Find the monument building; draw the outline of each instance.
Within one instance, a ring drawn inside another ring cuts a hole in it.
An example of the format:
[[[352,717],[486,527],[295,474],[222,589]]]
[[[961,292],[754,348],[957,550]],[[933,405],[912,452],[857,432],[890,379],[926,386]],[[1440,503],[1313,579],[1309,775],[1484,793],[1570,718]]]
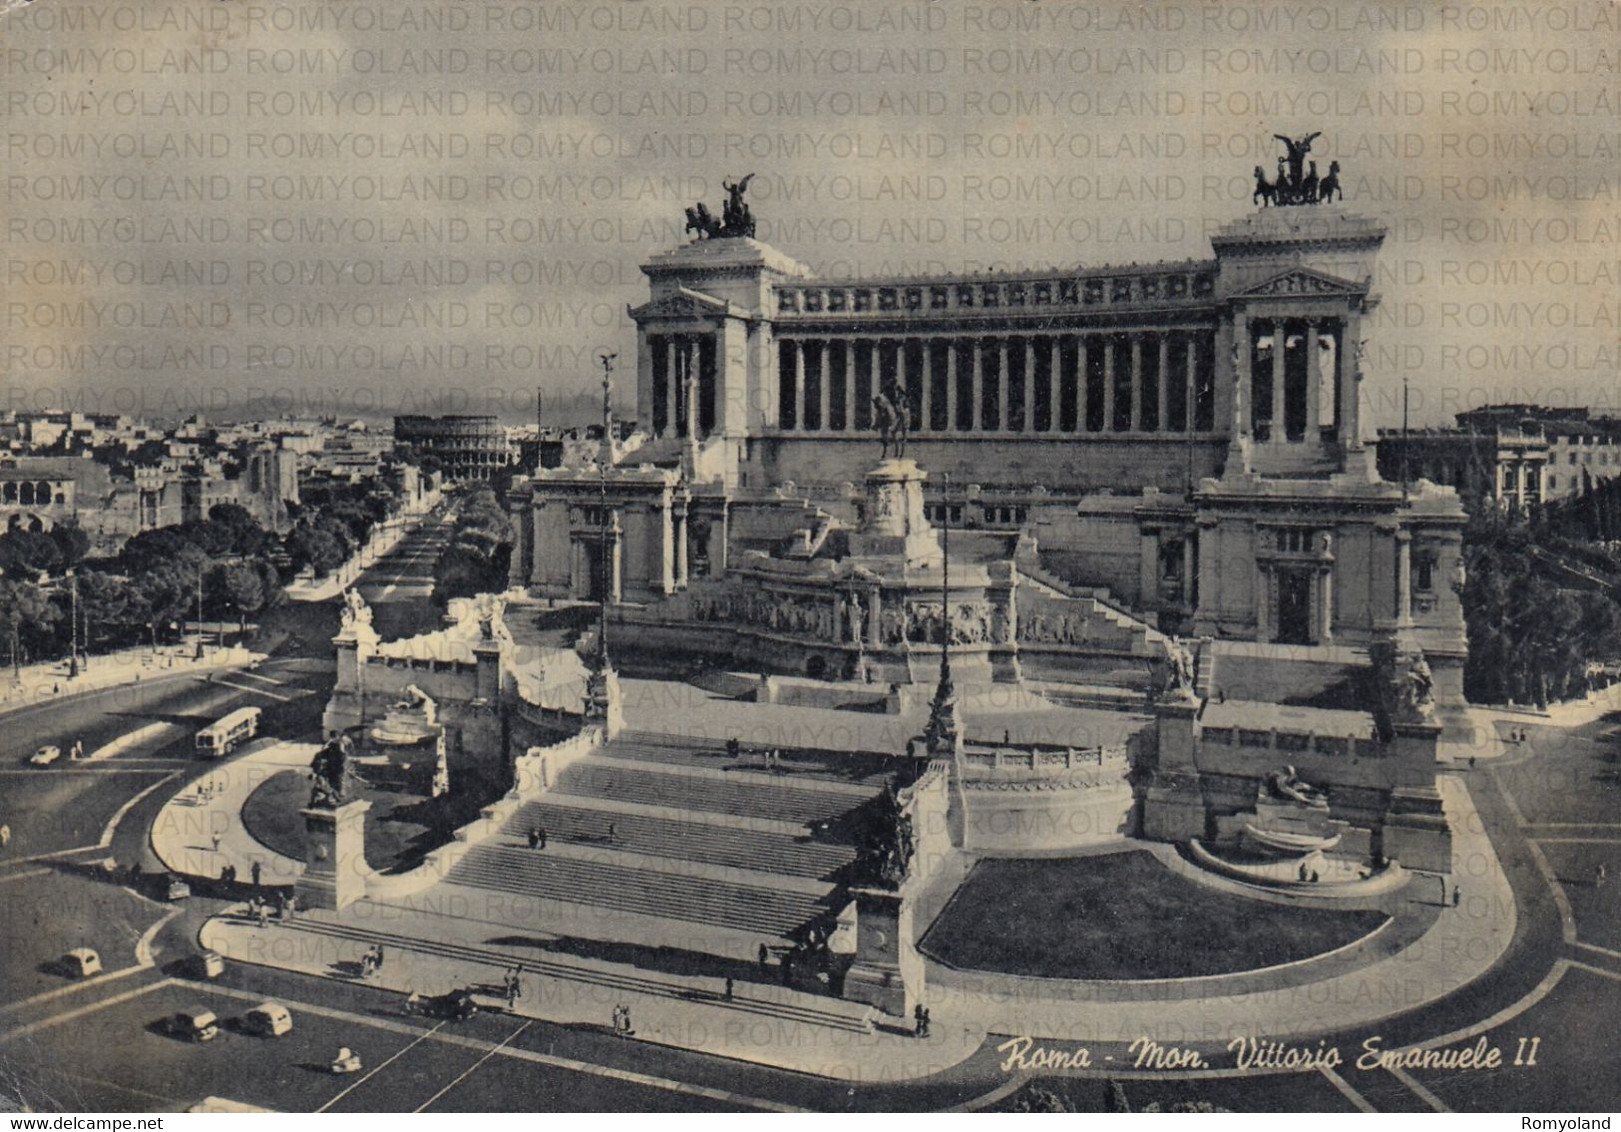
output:
[[[649,300],[628,312],[638,327],[636,386],[640,424],[652,437],[626,463],[542,470],[517,482],[509,499],[518,534],[510,581],[538,597],[588,599],[606,584],[618,617],[639,625],[638,640],[806,676],[928,680],[927,656],[946,638],[983,651],[987,678],[1101,679],[1131,658],[1156,654],[1160,632],[1211,638],[1223,661],[1224,693],[1309,702],[1343,688],[1375,642],[1398,640],[1428,657],[1442,711],[1460,707],[1464,628],[1457,590],[1463,509],[1451,488],[1383,480],[1361,418],[1362,350],[1383,226],[1332,201],[1337,165],[1323,180],[1282,171],[1275,186],[1257,171],[1259,209],[1220,228],[1206,260],[1012,274],[821,281],[810,267],[755,239],[742,182],[730,186],[724,221],[689,209],[694,241],[648,258]],[[963,600],[941,613],[927,554],[897,557],[887,578],[864,553],[890,490],[873,478],[902,476],[921,503],[915,538],[928,544],[935,523],[961,531]],[[875,430],[899,436],[917,475],[875,465]]]

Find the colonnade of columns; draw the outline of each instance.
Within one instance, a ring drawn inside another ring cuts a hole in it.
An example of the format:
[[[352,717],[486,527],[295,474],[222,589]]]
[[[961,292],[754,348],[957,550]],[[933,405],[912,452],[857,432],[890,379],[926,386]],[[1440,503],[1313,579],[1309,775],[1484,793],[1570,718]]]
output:
[[[892,382],[908,392],[913,408],[913,430],[961,432],[1181,433],[1213,429],[1214,371],[1213,332],[1206,327],[1158,330],[967,336],[947,335],[862,338],[784,338],[780,340],[778,425],[785,431],[818,433],[866,430],[872,426],[871,399]]]
[[[691,429],[703,434],[715,428],[717,375],[715,338],[710,333],[649,335],[648,343],[652,356],[652,429],[657,436],[672,431],[684,437]]]
[[[1346,421],[1353,419],[1354,405],[1347,405],[1347,397],[1355,398],[1354,355],[1345,348],[1344,326],[1338,318],[1271,318],[1251,316],[1237,320],[1238,333],[1249,336],[1251,347],[1248,370],[1238,376],[1253,392],[1257,378],[1265,371],[1269,377],[1270,397],[1246,396],[1242,399],[1250,404],[1251,419],[1240,424],[1251,428],[1258,434],[1266,433],[1273,442],[1290,441],[1314,445],[1322,441],[1325,384],[1328,394],[1333,429],[1342,430]],[[1288,396],[1291,385],[1285,344],[1297,334],[1301,338],[1304,357],[1303,423],[1299,429],[1289,427]],[[1326,337],[1333,342],[1332,370],[1324,369],[1320,344]],[[1269,360],[1259,345],[1264,339],[1272,343]]]

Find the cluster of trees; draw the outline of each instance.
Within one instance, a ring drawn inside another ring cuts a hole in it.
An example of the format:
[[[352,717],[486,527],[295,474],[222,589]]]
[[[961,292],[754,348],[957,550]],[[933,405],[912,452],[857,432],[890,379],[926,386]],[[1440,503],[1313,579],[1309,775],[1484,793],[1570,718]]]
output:
[[[513,534],[510,520],[495,491],[489,486],[480,484],[468,488],[457,502],[457,517],[450,542],[441,553],[434,567],[434,600],[443,605],[453,598],[506,590]]]
[[[295,526],[284,539],[259,525],[250,512],[235,503],[212,507],[208,519],[139,532],[112,558],[88,559],[89,539],[76,526],[60,525],[48,532],[13,531],[0,535],[0,628],[12,665],[66,655],[72,648],[76,587],[78,641],[83,652],[176,639],[185,623],[197,616],[199,591],[204,619],[235,619],[244,630],[248,619],[285,601],[284,581],[306,565],[322,576],[348,560],[401,504],[397,488],[384,479],[361,485],[342,483],[312,485],[296,509]]]
[[[285,539],[284,547],[294,569],[311,568],[318,577],[326,575],[350,559],[370,537],[374,528],[397,511],[400,505],[400,495],[387,480],[377,479],[363,484],[336,483],[314,485],[306,490],[298,507],[294,526]]]
[[[199,587],[204,617],[232,617],[245,627],[246,619],[284,600],[281,578],[268,557],[277,543],[274,534],[260,527],[248,511],[232,503],[214,507],[209,519],[142,532],[131,538],[117,556],[104,559],[84,559],[82,537],[62,533],[55,558],[38,537],[6,547],[5,576],[0,579],[0,622],[14,667],[31,658],[63,655],[71,649],[77,609],[78,640],[83,651],[175,639],[186,621],[197,614]],[[41,573],[55,578],[45,585],[38,584]]]
[[[1590,535],[1586,519],[1602,512],[1580,497],[1571,507],[1548,508],[1533,517],[1502,511],[1487,503],[1473,509],[1465,533],[1464,556],[1467,578],[1461,595],[1467,624],[1470,654],[1465,671],[1465,691],[1470,701],[1488,703],[1516,702],[1543,705],[1585,694],[1593,665],[1621,659],[1621,557],[1597,543],[1585,541]]]

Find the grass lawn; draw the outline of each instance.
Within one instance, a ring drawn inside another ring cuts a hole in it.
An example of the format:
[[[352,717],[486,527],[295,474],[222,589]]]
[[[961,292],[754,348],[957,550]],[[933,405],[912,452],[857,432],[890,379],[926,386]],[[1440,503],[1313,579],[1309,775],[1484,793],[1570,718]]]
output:
[[[366,816],[365,841],[367,864],[381,872],[405,871],[420,863],[426,852],[449,841],[455,828],[476,818],[481,807],[499,797],[499,791],[485,789],[482,780],[470,775],[465,778],[463,790],[437,799],[427,799],[418,794],[363,788],[359,796],[373,803]],[[309,778],[303,771],[287,770],[270,777],[250,794],[242,810],[243,825],[253,837],[278,853],[303,861],[305,829],[299,811],[309,803]]]
[[[979,863],[921,942],[924,951],[955,967],[1033,976],[1084,979],[1138,979],[1204,976],[1251,970],[1310,957],[1352,942],[1376,929],[1387,917],[1377,910],[1323,911],[1250,900],[1209,889],[1170,871],[1148,852],[1134,851],[1078,858],[985,860]]]

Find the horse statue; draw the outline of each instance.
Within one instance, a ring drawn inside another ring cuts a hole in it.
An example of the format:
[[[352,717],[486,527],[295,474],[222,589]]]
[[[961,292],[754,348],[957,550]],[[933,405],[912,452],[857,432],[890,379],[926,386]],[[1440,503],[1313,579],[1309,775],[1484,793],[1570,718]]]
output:
[[[911,408],[909,395],[892,377],[872,399],[874,411],[874,424],[881,436],[881,458],[889,459],[893,447],[893,456],[898,459],[904,456],[910,425]]]
[[[1320,179],[1317,172],[1316,161],[1311,161],[1307,172],[1300,185],[1300,200],[1304,203],[1316,203],[1319,199],[1319,189]]]
[[[1252,204],[1259,203],[1263,208],[1277,203],[1278,186],[1267,180],[1262,166],[1256,164],[1254,171],[1256,181],[1254,191],[1252,195]]]
[[[321,747],[309,766],[314,774],[309,804],[310,808],[336,808],[347,800],[349,783],[357,778],[350,764],[353,752],[353,743],[346,734],[333,739]]]
[[[685,231],[698,233],[699,238],[712,238],[721,234],[722,224],[709,211],[704,203],[700,202],[694,206],[685,209],[687,221]]]
[[[1336,192],[1342,202],[1344,196],[1339,176],[1340,170],[1340,163],[1336,160],[1330,163],[1329,170],[1319,183],[1317,200],[1321,202],[1333,200]]]

